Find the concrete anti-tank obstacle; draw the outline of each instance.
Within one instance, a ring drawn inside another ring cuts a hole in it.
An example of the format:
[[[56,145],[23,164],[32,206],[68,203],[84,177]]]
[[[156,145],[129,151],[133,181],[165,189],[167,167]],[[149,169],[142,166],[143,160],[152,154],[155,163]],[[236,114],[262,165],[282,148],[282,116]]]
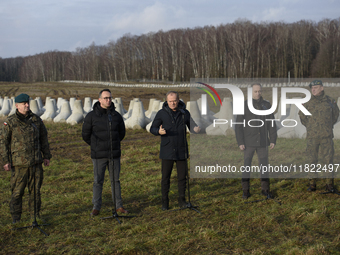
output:
[[[92,110],[94,105],[94,104],[99,101],[98,99],[94,99],[92,102]]]
[[[122,102],[121,100],[119,101],[116,97],[114,100],[113,98],[114,107],[115,105],[115,110],[123,116],[125,114],[123,104],[120,102]]]
[[[334,139],[340,139],[340,114],[339,115],[339,116],[337,120],[337,122],[334,126],[333,131],[334,135]],[[338,97],[337,102],[338,107],[340,108],[340,97]]]
[[[120,97],[116,98],[115,97],[116,102],[121,105],[122,110],[122,114],[120,115],[126,114],[124,113],[128,113],[127,112],[126,108],[125,110],[123,105],[122,98]]]
[[[52,98],[50,100],[52,101],[54,108],[54,109],[56,113],[57,116],[58,110],[57,103],[56,99]]]
[[[220,111],[215,114],[214,117],[220,119],[236,119],[233,115],[233,109],[232,98],[228,97],[224,97],[222,102],[222,106],[220,106]]]
[[[148,109],[145,113],[145,116],[149,117],[150,113],[151,115],[153,103],[156,99],[155,98],[151,98],[149,101]]]
[[[7,115],[10,116],[16,113],[16,107],[14,101],[15,103],[15,99],[13,96],[10,101],[11,109],[10,113]]]
[[[306,138],[306,130],[305,126],[303,126],[300,120],[300,118],[298,114],[299,110],[295,104],[290,106],[290,113],[288,117],[281,121],[281,122],[284,126],[281,127],[277,132],[279,138],[298,138],[302,139]],[[295,126],[296,122],[298,124]]]
[[[135,99],[133,106],[131,117],[126,120],[125,119],[125,124],[126,128],[135,129],[144,129],[146,126],[150,121],[151,120],[145,117],[143,103],[140,101],[138,101]]]
[[[10,108],[13,108],[11,107],[15,106],[15,98],[16,97],[12,96],[10,102],[9,100],[10,104]]]
[[[340,97],[338,97],[337,101],[337,105],[339,108],[340,110]],[[340,120],[340,113],[339,116],[337,120],[337,124]]]
[[[212,123],[210,122],[208,122],[204,119],[201,116],[197,102],[198,101],[188,101],[186,105],[187,110],[190,112],[191,117],[195,122],[201,129],[201,130],[205,130],[207,126],[208,126]]]
[[[65,99],[61,98],[63,97],[58,97],[57,100],[56,105],[57,111],[56,111],[58,115],[59,111],[60,113],[61,107]]]
[[[30,110],[35,114],[38,116],[41,116],[44,112],[39,109],[38,103],[36,99],[32,100],[30,100]]]
[[[4,117],[8,115],[9,114],[11,110],[10,105],[10,100],[12,99],[5,98],[3,102],[3,104],[2,108],[0,112],[0,117]]]
[[[126,114],[126,110],[124,108],[122,98],[118,97],[114,99],[113,98],[113,102],[114,104],[116,109],[115,109],[118,113],[119,111],[120,116],[121,114],[124,119],[124,116],[125,112]]]
[[[137,102],[141,101],[138,99],[140,98],[135,98],[131,100],[130,101],[130,102],[128,110],[124,115],[123,117],[126,119],[128,119],[132,116],[132,112],[134,107],[134,103]],[[145,112],[144,109],[143,111]]]
[[[61,107],[60,113],[55,117],[53,121],[57,123],[58,122],[66,122],[66,121],[72,113],[71,110],[69,103],[67,100],[64,100],[64,101]]]
[[[233,114],[233,110],[232,99],[228,97],[225,97],[222,102],[222,106],[220,107],[220,111],[214,115],[214,117],[221,120],[222,121],[217,121],[206,128],[206,133],[209,135],[218,135],[231,136],[235,136],[235,127],[231,125],[231,121],[235,122],[236,118]],[[219,123],[221,124],[216,124]]]
[[[281,98],[280,100],[277,111],[274,115],[275,119],[280,121],[275,121],[277,129],[278,130],[282,127],[281,122],[282,121],[287,118],[290,114],[290,112],[291,104],[287,104],[286,107],[286,115],[281,115]]]
[[[54,105],[55,100],[51,99],[49,98],[51,97],[46,97],[45,108],[46,109],[42,116],[41,114],[41,119],[44,121],[52,121],[56,115],[55,104]]]
[[[69,105],[70,103],[71,112],[73,109],[74,103],[76,100],[76,98],[75,97],[71,97],[69,100]]]
[[[84,107],[83,109],[86,114],[90,112],[92,109],[92,105],[91,98],[89,97],[85,97],[84,100]]]
[[[40,116],[42,115],[45,110],[45,109],[43,105],[42,99],[40,97],[36,97],[37,104],[39,108],[40,112],[42,112],[42,114]]]
[[[75,100],[73,107],[72,113],[66,121],[66,123],[73,125],[77,124],[83,121],[84,119],[84,114],[81,100]]]
[[[127,119],[131,117],[133,105],[134,104],[134,100],[130,100],[129,106],[127,112],[123,115],[124,119]]]
[[[45,99],[45,105],[43,105],[43,107],[46,111],[46,107],[47,101],[48,101],[52,98],[49,96],[48,95]]]
[[[340,122],[339,122],[335,124],[333,128],[334,139],[340,139]]]
[[[207,105],[207,114],[205,115],[200,114],[202,118],[209,122],[214,122],[212,121],[217,118],[214,117],[215,113],[214,112],[210,110],[209,105]],[[200,97],[197,101],[198,109],[199,107],[200,112],[202,112],[202,100]]]
[[[152,104],[150,108],[149,106],[149,111],[145,112],[145,116],[150,119],[153,120],[155,116],[159,109],[159,104],[161,101],[156,99],[152,101]]]
[[[156,108],[157,106],[157,102],[154,102],[155,106],[155,109],[157,109],[156,113],[156,115],[158,111],[162,109],[164,102],[162,101],[161,100],[158,104],[158,108]],[[153,121],[155,116],[154,116],[152,120],[149,124],[146,125],[146,131],[149,132],[150,132],[150,131],[152,124]]]

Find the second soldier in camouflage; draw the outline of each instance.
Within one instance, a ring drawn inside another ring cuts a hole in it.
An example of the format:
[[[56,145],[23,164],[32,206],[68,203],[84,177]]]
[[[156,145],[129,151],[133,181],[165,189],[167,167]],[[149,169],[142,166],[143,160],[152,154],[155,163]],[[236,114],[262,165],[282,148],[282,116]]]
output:
[[[306,150],[307,158],[308,165],[320,163],[322,166],[326,165],[333,164],[334,149],[333,140],[333,126],[337,121],[339,114],[339,109],[334,99],[326,95],[325,94],[323,84],[321,80],[315,80],[309,84],[312,94],[311,99],[303,106],[313,115],[306,116],[300,110],[299,115],[301,122],[307,129],[307,146]],[[326,190],[329,191],[334,192],[334,178],[327,178]],[[316,191],[316,178],[310,178],[310,185],[307,191]]]
[[[14,223],[20,221],[22,212],[22,197],[26,186],[28,186],[29,194],[29,204],[31,216],[34,208],[33,204],[34,198],[34,182],[33,169],[35,170],[36,186],[36,208],[38,215],[40,210],[41,204],[40,189],[43,179],[43,172],[42,163],[48,167],[51,156],[47,135],[47,130],[41,119],[30,111],[29,104],[29,96],[26,94],[21,94],[15,98],[16,113],[8,117],[2,126],[0,136],[0,151],[1,159],[4,164],[4,169],[11,172],[11,188],[12,194],[10,202],[10,212]]]

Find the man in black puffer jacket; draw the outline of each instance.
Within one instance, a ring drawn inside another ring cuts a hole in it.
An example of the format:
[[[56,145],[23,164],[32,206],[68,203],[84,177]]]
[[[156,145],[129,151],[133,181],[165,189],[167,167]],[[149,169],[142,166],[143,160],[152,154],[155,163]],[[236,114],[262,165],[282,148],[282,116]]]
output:
[[[249,111],[248,102],[246,99],[244,108],[245,110],[244,115],[238,115],[236,120],[237,124],[235,129],[237,142],[239,147],[244,153],[244,167],[250,167],[255,150],[257,154],[260,167],[261,166],[268,166],[268,145],[272,150],[275,146],[277,137],[277,132],[275,122],[270,121],[266,121],[266,119],[274,119],[273,114],[262,116],[257,115]],[[259,84],[252,84],[252,104],[256,110],[267,110],[271,108],[271,104],[262,98],[262,86]],[[249,196],[250,198],[249,185],[250,172],[243,172],[241,181],[243,192],[243,199],[248,199]],[[269,177],[265,175],[261,175],[261,184],[262,194],[265,196],[270,197]],[[238,124],[243,123],[245,124]]]
[[[179,203],[179,207],[185,207],[187,204],[185,199],[186,181],[187,166],[188,150],[188,146],[186,138],[186,127],[194,127],[193,130],[195,133],[199,133],[200,129],[192,119],[183,102],[179,100],[179,96],[177,92],[171,91],[166,94],[166,102],[164,102],[162,109],[157,113],[150,129],[150,132],[155,135],[161,135],[160,156],[162,160],[162,179],[161,183],[162,197],[162,210],[168,210],[169,206],[169,201],[168,196],[170,185],[170,178],[174,162],[176,162],[178,183]]]
[[[115,187],[116,206],[117,212],[128,213],[123,207],[121,195],[121,190],[119,177],[120,173],[120,162],[121,152],[120,143],[125,136],[125,125],[122,117],[115,109],[112,99],[110,89],[104,89],[99,94],[99,101],[94,104],[93,109],[85,118],[82,130],[82,136],[84,141],[91,146],[91,156],[93,163],[94,174],[93,195],[92,203],[94,204],[91,216],[98,216],[102,203],[102,193],[105,171],[108,166],[111,184],[112,196],[114,202],[113,189]],[[114,164],[109,164],[111,159]]]

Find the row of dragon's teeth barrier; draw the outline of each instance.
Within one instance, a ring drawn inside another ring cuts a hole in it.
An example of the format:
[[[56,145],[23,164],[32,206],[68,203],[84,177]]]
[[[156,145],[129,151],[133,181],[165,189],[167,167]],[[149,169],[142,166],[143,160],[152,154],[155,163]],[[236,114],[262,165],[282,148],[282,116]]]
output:
[[[61,122],[65,122],[72,125],[82,123],[87,113],[91,111],[93,106],[98,100],[93,100],[87,96],[84,100],[84,106],[81,100],[77,100],[73,97],[68,100],[62,98],[54,99],[46,96],[46,102],[44,107],[40,97],[30,100],[30,104],[31,110],[45,121]],[[208,108],[207,115],[201,115],[201,99],[194,101],[187,101],[186,106],[194,120],[207,135],[212,135],[235,136],[235,126],[230,126],[231,120],[235,123],[236,119],[233,113],[233,109],[232,98],[225,97],[218,113],[214,113]],[[126,128],[133,129],[146,129],[149,133],[153,119],[158,111],[163,105],[163,101],[153,98],[149,100],[149,105],[148,110],[144,109],[143,103],[139,98],[135,98],[130,101],[128,110],[124,109],[123,103],[121,98],[115,98],[113,101],[117,110],[123,117],[125,122]],[[306,138],[306,129],[301,123],[298,114],[298,108],[294,105],[287,105],[286,115],[281,116],[279,111],[275,115],[276,123],[278,130],[278,136],[281,138]],[[8,116],[15,113],[14,97],[10,98],[0,98],[1,111],[0,109],[0,117]],[[340,125],[339,118],[337,123],[334,127],[334,135],[335,139],[340,139]],[[217,119],[224,120],[228,120],[228,123],[219,124],[220,122],[213,121]],[[297,125],[292,127],[294,124],[292,120],[296,121]],[[338,105],[340,105],[340,98],[338,98]],[[284,127],[282,124],[284,120]]]
[[[60,97],[56,99],[48,97],[46,97],[44,106],[41,98],[30,99],[30,104],[31,110],[45,121],[61,122],[65,122],[72,125],[82,123],[87,113],[93,109],[93,105],[99,100],[96,99],[92,100],[89,96],[84,98],[84,104],[79,100],[73,97],[67,100]],[[225,97],[218,113],[214,113],[208,108],[207,115],[201,115],[201,99],[194,101],[189,101],[186,103],[187,107],[195,121],[207,135],[212,135],[235,136],[235,126],[230,126],[231,120],[235,123],[236,119],[233,113],[233,109],[232,98]],[[148,110],[144,109],[143,103],[139,98],[135,98],[130,101],[128,110],[124,109],[123,103],[121,97],[113,99],[116,109],[123,117],[127,128],[132,129],[146,129],[149,133],[153,119],[158,111],[163,105],[163,101],[153,98],[149,102]],[[280,115],[280,107],[275,115],[276,123],[278,130],[278,136],[282,138],[306,138],[306,129],[301,123],[298,114],[298,108],[294,105],[287,105],[286,113],[285,117]],[[153,84],[136,84],[132,85],[103,82],[83,82],[83,83],[103,85],[119,87],[142,87],[167,88],[190,87],[197,86],[197,84],[161,85]],[[16,109],[14,102],[14,97],[10,98],[6,97],[0,98],[0,118],[14,114]],[[340,124],[339,119],[337,123],[334,127],[334,135],[335,139],[340,139]],[[283,87],[288,85],[284,83],[278,83],[274,84],[264,84],[263,87]],[[213,122],[217,119],[229,120],[227,124],[220,125]],[[302,87],[307,87],[309,83],[301,83],[291,84],[291,86]],[[339,87],[340,83],[324,83],[324,86],[333,87]],[[294,125],[288,120],[295,120],[297,124],[295,127],[286,127]],[[239,87],[249,87],[249,85],[242,85],[238,84]],[[69,82],[79,83],[79,81],[62,81]],[[337,102],[340,107],[340,97]],[[285,126],[281,125],[285,122]]]

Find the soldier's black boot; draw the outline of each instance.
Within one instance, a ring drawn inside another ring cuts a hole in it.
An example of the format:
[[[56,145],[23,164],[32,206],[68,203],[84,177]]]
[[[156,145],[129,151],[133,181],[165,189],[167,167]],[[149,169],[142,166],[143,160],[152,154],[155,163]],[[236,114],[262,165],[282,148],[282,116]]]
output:
[[[243,199],[248,199],[251,195],[249,191],[250,190],[243,190],[242,200]]]
[[[262,189],[261,194],[265,196],[269,199],[270,198],[272,198],[272,196],[269,190],[266,190]]]
[[[326,191],[333,193],[336,193],[337,191],[335,187],[331,184],[326,184]]]
[[[316,191],[316,184],[310,184],[309,189],[308,187],[307,191],[312,192]]]

